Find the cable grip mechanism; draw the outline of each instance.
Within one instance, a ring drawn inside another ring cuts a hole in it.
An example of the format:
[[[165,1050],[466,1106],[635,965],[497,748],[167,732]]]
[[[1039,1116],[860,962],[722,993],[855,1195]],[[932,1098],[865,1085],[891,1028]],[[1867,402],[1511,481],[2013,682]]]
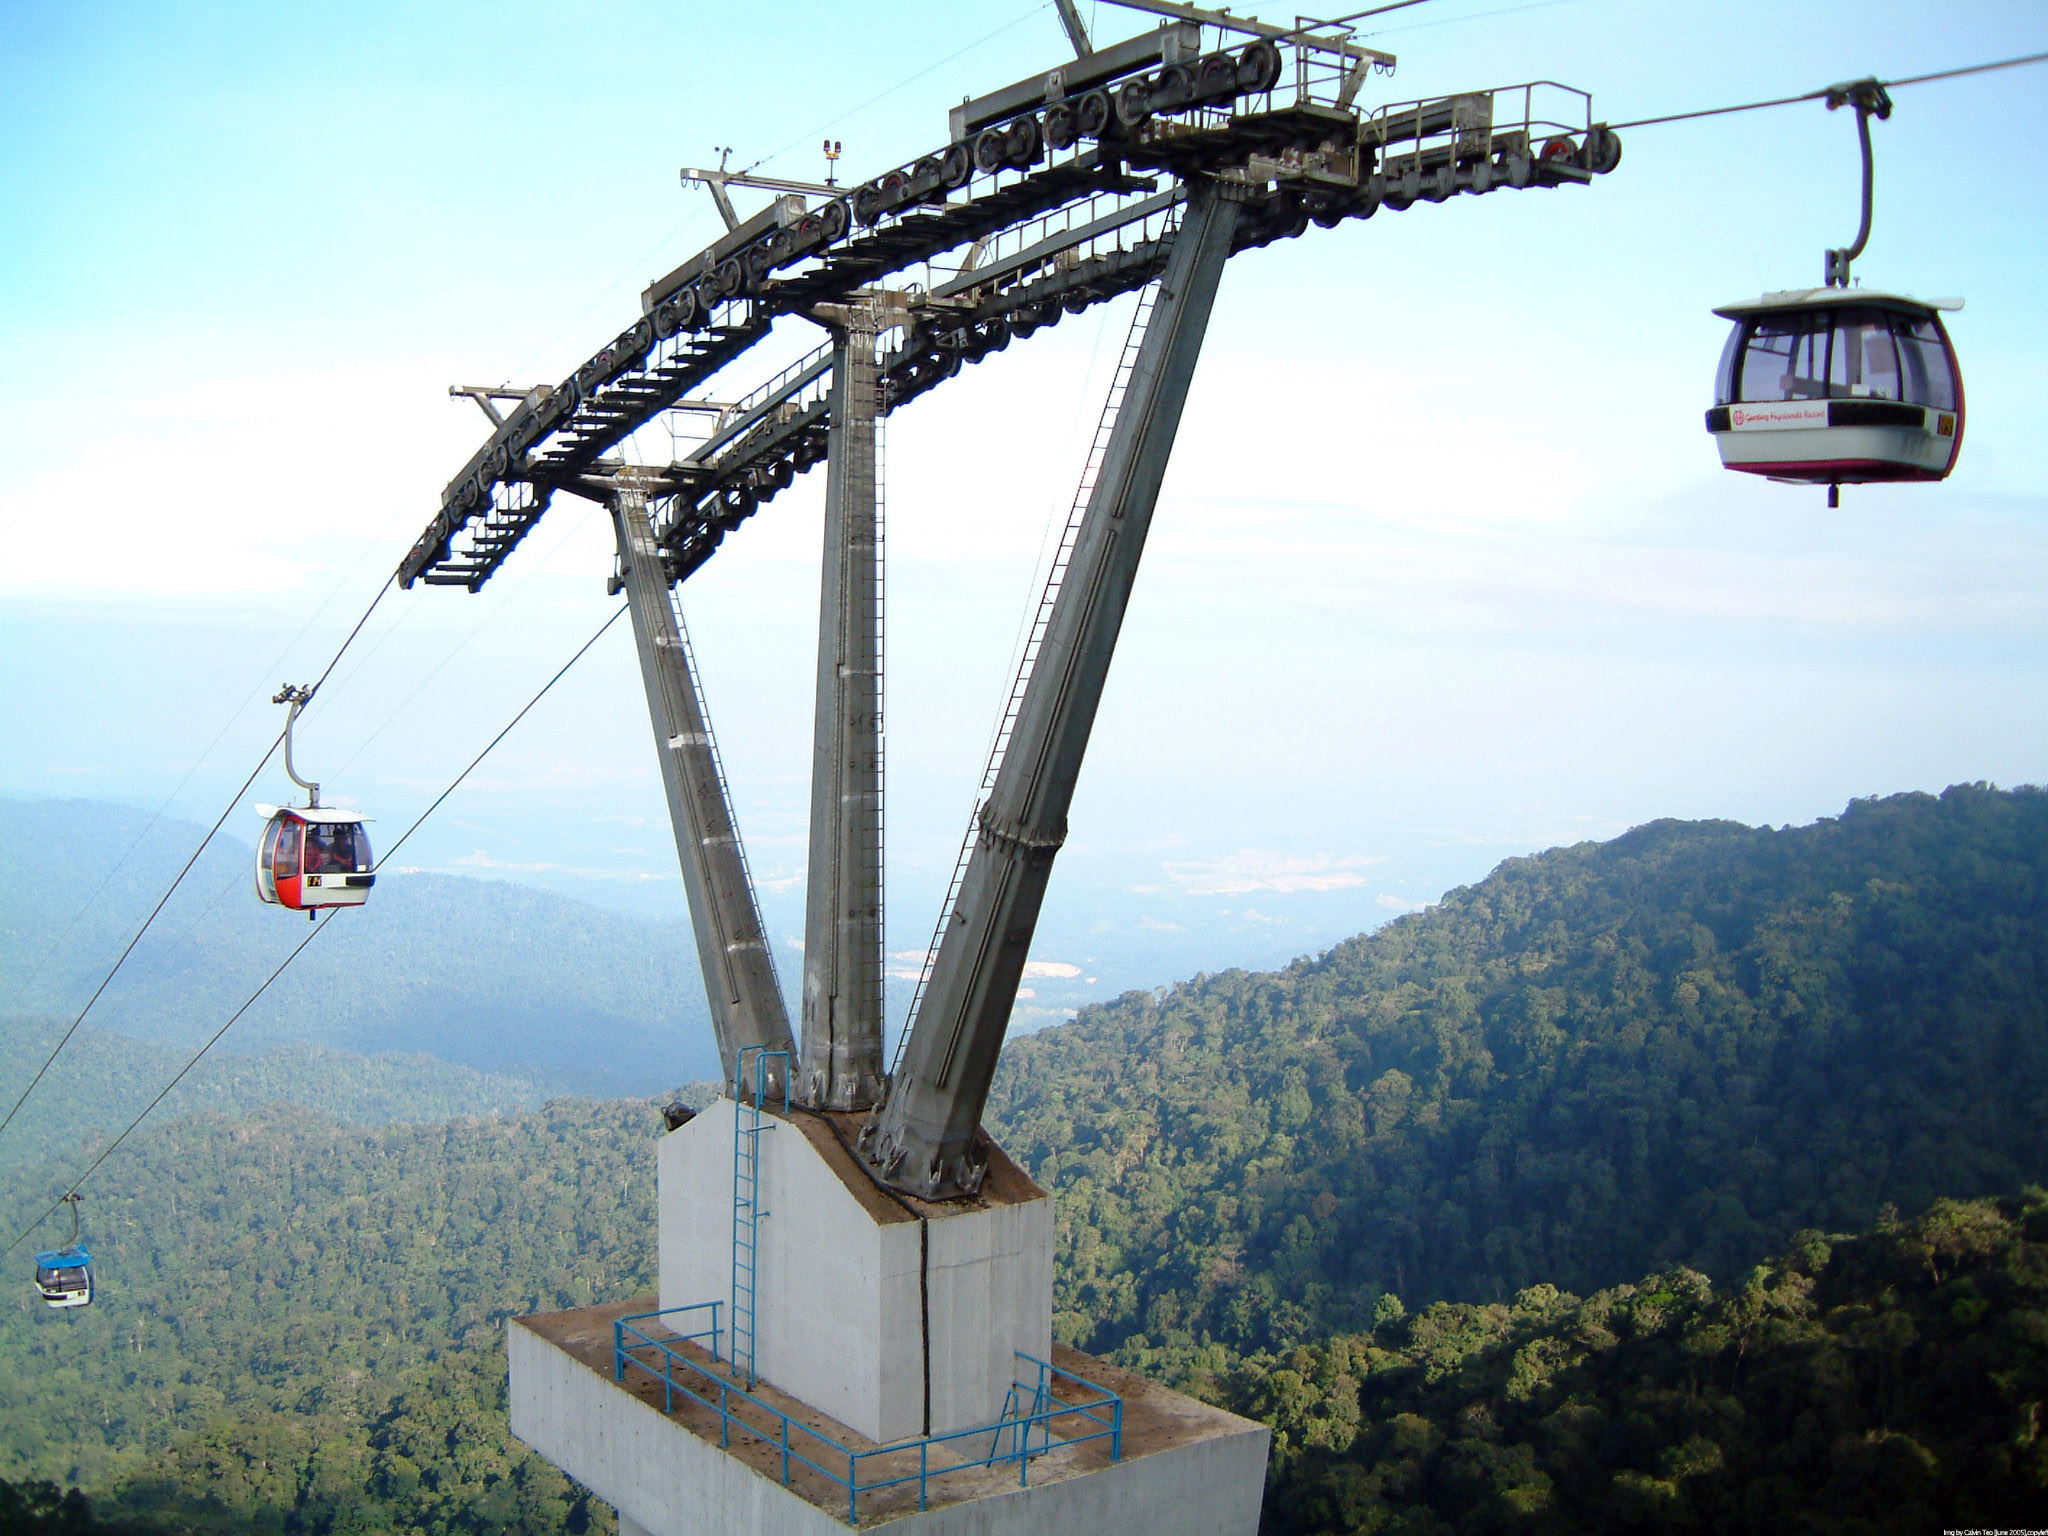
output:
[[[1861,220],[1857,235],[1851,246],[1827,250],[1824,255],[1824,284],[1829,287],[1848,287],[1852,261],[1863,253],[1872,230],[1874,173],[1869,118],[1889,119],[1893,103],[1883,84],[1873,76],[1862,80],[1841,83],[1828,88],[1824,99],[1829,111],[1852,105],[1856,111],[1861,160]]]

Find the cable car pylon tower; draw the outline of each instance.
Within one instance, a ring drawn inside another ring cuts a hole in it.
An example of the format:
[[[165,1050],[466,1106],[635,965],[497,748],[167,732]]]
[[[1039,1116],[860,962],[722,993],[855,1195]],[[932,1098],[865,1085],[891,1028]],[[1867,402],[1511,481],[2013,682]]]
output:
[[[977,1511],[990,1531],[1098,1528],[1107,1477],[1131,1531],[1246,1536],[1256,1527],[1268,1432],[1132,1379],[1051,1341],[1053,1204],[980,1124],[1213,304],[1230,257],[1284,238],[1462,195],[1585,184],[1619,164],[1620,144],[1581,92],[1549,82],[1366,107],[1363,87],[1395,63],[1338,22],[1283,27],[1171,0],[1116,0],[1158,19],[1151,31],[1096,47],[1071,3],[1058,8],[1075,57],[953,108],[943,146],[853,186],[811,183],[709,168],[682,173],[711,192],[727,228],[705,249],[646,287],[640,316],[555,387],[462,387],[493,423],[399,569],[399,582],[481,589],[561,492],[597,501],[610,515],[691,915],[729,1095],[660,1139],[660,1301],[517,1319],[510,1332],[514,1432],[618,1506],[625,1534],[821,1530],[900,1517],[912,1532],[934,1506],[1030,1485],[1032,1503]],[[1014,341],[1130,292],[1144,295],[1072,523],[1056,555],[964,855],[892,1071],[883,1055],[883,418]],[[675,590],[800,472],[823,462],[826,476],[800,1043],[793,1039]],[[740,395],[711,386],[786,320],[824,328],[825,343]],[[732,1457],[776,1485],[734,1502]],[[650,463],[638,431],[658,421],[669,429]],[[768,206],[744,216],[733,190],[769,192]],[[742,1316],[746,1370],[731,1370]]]

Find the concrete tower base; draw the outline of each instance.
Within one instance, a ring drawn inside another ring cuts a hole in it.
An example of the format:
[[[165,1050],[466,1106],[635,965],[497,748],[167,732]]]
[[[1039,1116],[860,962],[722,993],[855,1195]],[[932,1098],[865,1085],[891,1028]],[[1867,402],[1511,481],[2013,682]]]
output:
[[[1053,1201],[994,1145],[980,1199],[939,1204],[898,1197],[875,1186],[848,1148],[859,1116],[769,1115],[759,1139],[752,1383],[734,1368],[731,1328],[735,1121],[751,1112],[723,1099],[659,1144],[660,1298],[515,1319],[508,1328],[513,1433],[618,1509],[623,1536],[806,1536],[882,1525],[914,1535],[1256,1536],[1270,1431],[1051,1342]],[[709,1336],[709,1310],[671,1312],[720,1302],[720,1336]],[[635,1346],[623,1365],[615,1346]]]
[[[1053,1363],[1117,1393],[1123,1404],[1122,1458],[1112,1462],[1106,1441],[1052,1448],[1020,1470],[1009,1462],[933,1477],[921,1512],[915,1482],[860,1496],[857,1525],[850,1518],[845,1490],[799,1466],[784,1485],[778,1440],[734,1431],[722,1449],[717,1414],[689,1404],[664,1413],[662,1383],[639,1371],[616,1384],[611,1367],[614,1319],[650,1307],[644,1301],[515,1319],[508,1325],[513,1433],[573,1478],[616,1506],[623,1536],[839,1536],[849,1529],[884,1528],[895,1536],[1256,1536],[1270,1432],[1265,1426],[1218,1410],[1079,1353],[1056,1346]],[[765,1384],[755,1394],[859,1451],[873,1443]]]

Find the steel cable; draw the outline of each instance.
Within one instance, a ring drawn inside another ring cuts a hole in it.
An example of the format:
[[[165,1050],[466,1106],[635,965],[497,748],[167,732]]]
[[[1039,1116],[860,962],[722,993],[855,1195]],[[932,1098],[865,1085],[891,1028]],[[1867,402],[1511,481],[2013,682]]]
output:
[[[330,908],[229,1018],[211,1034],[158,1093],[39,1216],[29,1223],[8,1245],[9,1252],[22,1243],[91,1177],[165,1099],[224,1035],[238,1022],[329,924],[333,912]],[[386,860],[425,822],[628,609],[621,604],[446,787],[387,851]]]
[[[29,1082],[0,1121],[0,1135],[4,1133],[136,949],[218,832],[285,739],[285,730],[280,730],[151,910]],[[316,694],[393,586],[396,577],[387,578],[309,691]]]
[[[1605,125],[1612,129],[1619,130],[1771,108],[1827,98],[1835,88],[1829,87],[1788,97],[1655,117]],[[2048,51],[2009,59],[1877,83],[1888,89],[1955,78],[2048,61]]]

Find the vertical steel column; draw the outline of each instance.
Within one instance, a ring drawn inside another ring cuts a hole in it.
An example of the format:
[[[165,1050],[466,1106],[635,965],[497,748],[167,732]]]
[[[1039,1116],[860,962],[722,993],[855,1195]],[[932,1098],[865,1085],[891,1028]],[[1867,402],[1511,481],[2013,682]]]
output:
[[[609,497],[620,564],[712,1020],[725,1078],[731,1081],[743,1046],[785,1052],[792,1048],[787,1015],[732,815],[714,744],[649,517],[644,489],[616,484]]]
[[[1213,182],[1196,183],[1160,282],[1159,293],[1075,548],[994,786],[978,814],[979,834],[925,994],[887,1096],[862,1136],[862,1151],[882,1182],[929,1199],[970,1193],[978,1189],[984,1169],[974,1141],[1055,856],[1065,837],[1067,813],[1220,277],[1230,249],[1240,206]]]
[[[816,689],[799,1100],[811,1108],[843,1111],[869,1109],[880,1099],[883,1083],[882,563],[880,559],[876,438],[878,312],[873,304],[834,306],[834,349]]]

